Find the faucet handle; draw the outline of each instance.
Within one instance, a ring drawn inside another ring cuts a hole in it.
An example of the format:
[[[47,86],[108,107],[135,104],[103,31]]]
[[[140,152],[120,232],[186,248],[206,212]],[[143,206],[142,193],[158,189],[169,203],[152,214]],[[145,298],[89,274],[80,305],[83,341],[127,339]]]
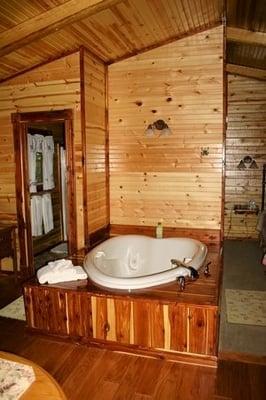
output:
[[[211,274],[210,273],[209,266],[211,263],[211,261],[207,263],[204,269],[204,273],[205,277],[209,277]]]

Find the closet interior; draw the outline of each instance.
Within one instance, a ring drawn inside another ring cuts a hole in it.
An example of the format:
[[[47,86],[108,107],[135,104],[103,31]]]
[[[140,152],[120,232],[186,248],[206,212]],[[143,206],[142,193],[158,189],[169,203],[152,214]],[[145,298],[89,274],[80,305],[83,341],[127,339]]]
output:
[[[56,257],[56,254],[68,254],[67,245],[68,238],[67,231],[67,211],[66,168],[66,149],[65,140],[64,123],[33,124],[29,125],[27,131],[28,165],[28,174],[29,202],[31,222],[31,229],[33,253],[34,258],[41,256],[41,260],[40,265]]]

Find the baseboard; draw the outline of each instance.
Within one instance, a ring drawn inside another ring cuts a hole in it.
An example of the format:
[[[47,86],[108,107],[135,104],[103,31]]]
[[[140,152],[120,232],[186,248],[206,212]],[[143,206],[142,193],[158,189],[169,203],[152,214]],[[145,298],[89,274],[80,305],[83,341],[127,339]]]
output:
[[[229,352],[225,352],[223,351],[218,353],[218,360],[228,361],[232,361],[244,363],[255,364],[262,365],[266,365],[266,356],[262,356],[250,354],[249,353]]]

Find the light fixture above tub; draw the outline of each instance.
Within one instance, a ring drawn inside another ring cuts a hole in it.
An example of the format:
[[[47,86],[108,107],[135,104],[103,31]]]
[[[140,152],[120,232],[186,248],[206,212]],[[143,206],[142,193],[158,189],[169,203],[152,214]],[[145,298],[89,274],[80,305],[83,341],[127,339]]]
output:
[[[246,156],[242,158],[237,166],[237,167],[239,170],[250,169],[258,169],[258,166],[254,158],[253,158],[249,155]]]
[[[163,135],[167,136],[171,134],[172,133],[170,129],[165,121],[161,119],[160,119],[149,125],[145,131],[145,135],[148,137],[154,136],[156,134],[156,130],[160,131],[160,132],[159,136]]]

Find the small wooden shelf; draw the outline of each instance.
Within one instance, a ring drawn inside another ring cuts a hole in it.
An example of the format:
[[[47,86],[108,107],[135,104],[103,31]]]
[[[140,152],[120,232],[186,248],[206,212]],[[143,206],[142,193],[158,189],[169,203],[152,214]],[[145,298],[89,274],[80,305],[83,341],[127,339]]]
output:
[[[257,206],[253,209],[250,208],[248,204],[236,204],[238,205],[234,205],[234,213],[237,214],[256,214],[256,216],[259,212],[259,207]]]

